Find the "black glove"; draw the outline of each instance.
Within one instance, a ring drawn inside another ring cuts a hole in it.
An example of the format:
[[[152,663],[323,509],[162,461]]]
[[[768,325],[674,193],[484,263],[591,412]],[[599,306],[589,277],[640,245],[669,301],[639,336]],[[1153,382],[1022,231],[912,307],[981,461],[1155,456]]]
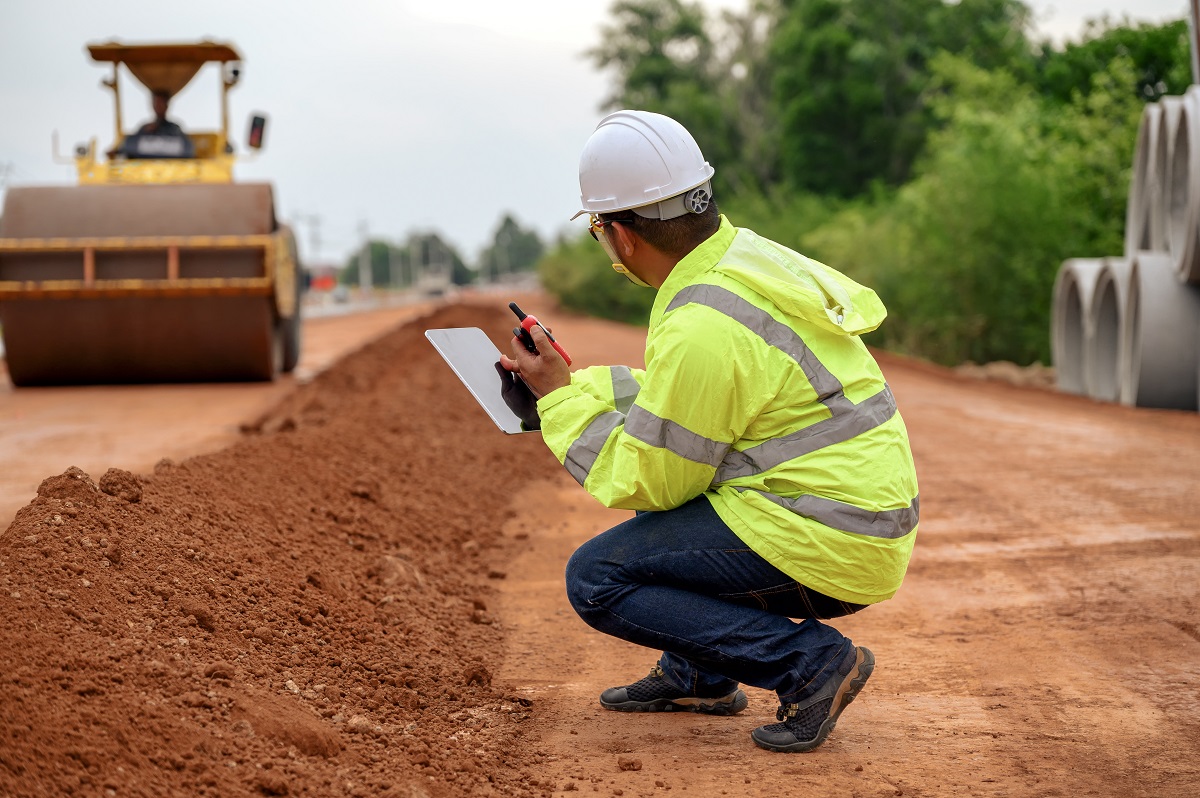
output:
[[[522,422],[523,430],[540,430],[540,418],[536,406],[537,400],[528,386],[519,376],[506,369],[497,361],[495,367],[502,381],[502,398],[506,404]]]

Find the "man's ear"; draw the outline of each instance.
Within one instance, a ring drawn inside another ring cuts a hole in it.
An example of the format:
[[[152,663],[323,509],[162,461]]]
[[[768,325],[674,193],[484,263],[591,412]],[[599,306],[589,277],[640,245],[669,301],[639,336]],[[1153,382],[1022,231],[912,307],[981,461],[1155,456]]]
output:
[[[621,222],[613,222],[608,227],[613,234],[610,239],[617,253],[623,260],[633,254],[640,243],[640,239],[630,226]]]

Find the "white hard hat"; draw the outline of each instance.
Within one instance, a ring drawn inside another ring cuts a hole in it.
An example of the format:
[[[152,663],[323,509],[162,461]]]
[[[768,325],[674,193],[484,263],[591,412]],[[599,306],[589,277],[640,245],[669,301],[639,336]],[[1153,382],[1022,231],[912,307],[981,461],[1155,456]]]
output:
[[[715,171],[705,160],[692,135],[678,122],[667,116],[646,111],[624,110],[607,115],[599,124],[584,146],[579,165],[579,176],[582,209],[572,219],[584,213],[600,214],[632,209],[641,216],[656,219],[671,219],[689,212],[698,213],[706,209],[711,199],[711,179]]]

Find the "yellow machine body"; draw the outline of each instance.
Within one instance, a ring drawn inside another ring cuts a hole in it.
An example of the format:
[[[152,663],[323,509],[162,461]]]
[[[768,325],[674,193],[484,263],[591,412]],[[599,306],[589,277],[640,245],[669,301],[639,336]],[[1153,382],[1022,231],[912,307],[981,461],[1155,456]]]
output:
[[[106,82],[116,101],[116,138],[108,161],[99,161],[94,140],[76,156],[79,186],[9,188],[0,219],[0,322],[10,377],[15,385],[268,379],[295,366],[299,353],[301,275],[293,234],[276,221],[270,185],[233,183],[234,154],[228,145],[228,94],[238,74],[227,66],[241,58],[231,45],[203,41],[198,44],[145,45],[99,44],[88,47],[93,60],[113,63],[113,77]],[[186,86],[205,63],[222,63],[221,130],[189,132],[194,158],[136,158],[117,154],[126,137],[120,118],[119,69],[122,63],[148,89],[173,95]]]

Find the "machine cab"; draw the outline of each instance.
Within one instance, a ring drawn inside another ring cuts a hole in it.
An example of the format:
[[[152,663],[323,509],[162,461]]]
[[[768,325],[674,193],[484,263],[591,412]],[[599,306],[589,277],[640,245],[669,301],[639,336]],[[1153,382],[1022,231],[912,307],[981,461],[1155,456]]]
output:
[[[211,182],[229,182],[233,180],[232,168],[236,158],[229,140],[228,94],[239,81],[241,56],[231,44],[204,41],[190,44],[152,44],[130,45],[113,42],[89,45],[87,49],[92,59],[100,63],[112,63],[112,76],[103,82],[113,93],[115,108],[114,144],[101,158],[94,139],[87,145],[78,149],[75,160],[80,184]],[[172,125],[162,131],[126,130],[122,121],[120,75],[122,66],[153,95],[169,100],[185,88],[205,64],[215,62],[221,65],[220,130],[184,130]],[[247,140],[252,150],[261,147],[265,125],[265,117],[255,115]]]

